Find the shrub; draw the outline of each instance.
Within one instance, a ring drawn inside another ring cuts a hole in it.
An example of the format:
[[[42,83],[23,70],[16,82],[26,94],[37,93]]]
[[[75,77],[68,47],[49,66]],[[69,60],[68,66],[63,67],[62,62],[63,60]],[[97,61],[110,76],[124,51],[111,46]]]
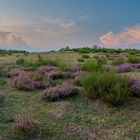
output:
[[[80,70],[80,65],[81,67],[80,63],[75,63],[77,64],[73,64],[71,70],[74,72],[76,72]]]
[[[78,62],[84,62],[85,60],[81,58],[77,59]]]
[[[70,68],[70,64],[69,63],[64,61],[60,61],[58,64],[58,66],[59,70],[64,71],[68,71],[72,68]]]
[[[43,55],[39,54],[36,56],[38,56],[38,60],[36,61],[40,64],[38,65],[45,65],[47,63],[46,60]]]
[[[11,71],[7,73],[7,77],[12,78],[19,76],[23,71],[20,69],[11,69],[13,70],[9,70]]]
[[[44,75],[49,72],[56,70],[56,67],[52,66],[40,66],[39,68],[38,66],[37,72],[41,74],[42,75]]]
[[[98,63],[101,64],[106,64],[107,62],[107,61],[106,57],[102,56],[99,56],[96,58]]]
[[[6,94],[1,92],[0,93],[0,103],[3,102],[6,96]]]
[[[117,67],[117,71],[120,73],[129,72],[132,70],[132,65],[130,64],[122,64]]]
[[[19,65],[24,65],[25,64],[25,60],[23,58],[19,58],[21,59],[16,60],[16,64]]]
[[[19,77],[14,78],[13,85],[14,87],[20,90],[25,90],[29,91],[34,89],[35,87],[34,83],[28,74],[24,73],[23,73],[18,76]]]
[[[77,95],[79,91],[77,88],[69,86],[66,84],[61,84],[63,85],[59,85],[55,87],[47,89],[46,92],[45,90],[41,96],[43,100],[49,101],[53,101],[61,99],[72,96]]]
[[[12,129],[13,127],[14,132],[17,133],[21,132],[22,133],[25,135],[29,135],[29,136],[33,135],[37,135],[38,134],[40,130],[39,123],[36,119],[34,119],[32,115],[28,113],[28,114],[27,113],[23,114],[17,115],[14,123]]]
[[[42,81],[33,81],[34,88],[39,89],[45,89],[49,87],[50,87],[50,82]]]
[[[103,99],[106,102],[113,105],[119,105],[124,104],[128,96],[129,91],[128,78],[126,77],[121,77],[116,74],[117,73],[107,72],[93,72],[95,73],[91,73],[85,77],[81,80],[81,83],[84,88],[84,94],[90,98],[94,99],[99,98]]]
[[[89,59],[91,60],[89,60],[85,62],[81,65],[81,69],[85,71],[90,71],[88,72],[93,71],[97,71],[101,69],[101,64],[100,64],[95,60]]]
[[[82,58],[86,58],[84,59],[90,58],[90,56],[86,54],[82,55]]]
[[[128,58],[128,62],[131,63],[140,63],[140,57],[136,56],[129,56]]]
[[[130,86],[130,95],[134,97],[140,97],[140,79],[138,78],[131,78],[129,82]]]
[[[119,65],[124,63],[124,60],[123,59],[120,59],[112,61],[112,65]]]

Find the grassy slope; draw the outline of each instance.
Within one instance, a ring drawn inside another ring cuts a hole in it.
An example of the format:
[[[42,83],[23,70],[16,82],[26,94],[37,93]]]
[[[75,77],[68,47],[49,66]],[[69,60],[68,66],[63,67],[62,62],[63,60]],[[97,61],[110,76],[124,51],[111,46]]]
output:
[[[73,140],[80,139],[94,139],[95,137],[98,139],[104,140],[108,139],[112,140],[122,140],[126,139],[127,140],[132,139],[140,134],[140,99],[130,99],[128,103],[122,107],[116,108],[111,107],[99,101],[94,101],[89,100],[84,97],[80,96],[81,95],[69,99],[63,100],[59,102],[45,103],[41,101],[40,96],[41,90],[30,92],[18,91],[11,87],[11,80],[6,78],[7,84],[0,84],[0,90],[8,94],[5,102],[0,105],[0,138],[7,137],[10,139],[20,139],[24,138],[20,136],[11,138],[10,130],[11,126],[14,121],[15,116],[19,113],[24,112],[29,112],[33,113],[35,117],[39,119],[41,126],[42,132],[39,137],[41,138],[48,139],[64,140],[69,139]],[[79,56],[74,53],[69,53],[65,54],[54,53],[46,55],[50,58],[54,57],[61,59],[63,58],[68,60],[75,61]],[[13,59],[5,58],[5,62],[13,61]],[[26,57],[26,59],[31,59],[33,55]],[[35,59],[37,57],[33,53]]]

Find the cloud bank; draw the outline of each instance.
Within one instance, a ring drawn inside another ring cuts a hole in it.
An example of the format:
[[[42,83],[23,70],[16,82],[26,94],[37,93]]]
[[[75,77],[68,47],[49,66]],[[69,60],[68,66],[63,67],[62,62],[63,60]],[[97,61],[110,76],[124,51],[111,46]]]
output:
[[[102,45],[110,47],[121,47],[119,46],[123,47],[124,45],[124,47],[136,45],[140,44],[140,25],[136,25],[138,26],[129,27],[131,28],[126,28],[121,32],[116,33],[110,32],[107,33],[101,36],[99,39]]]
[[[29,50],[30,48],[30,47],[27,42],[23,40],[21,36],[18,36],[16,35],[12,32],[0,31],[0,44],[1,48],[6,49],[24,49]]]

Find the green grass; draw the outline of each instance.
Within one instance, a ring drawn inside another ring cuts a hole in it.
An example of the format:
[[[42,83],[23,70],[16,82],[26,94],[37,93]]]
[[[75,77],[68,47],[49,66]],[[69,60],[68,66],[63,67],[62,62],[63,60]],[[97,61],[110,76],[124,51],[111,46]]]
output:
[[[19,140],[44,139],[65,140],[69,139],[74,140],[80,139],[82,140],[89,139],[93,140],[95,136],[98,139],[106,140],[106,138],[116,140],[126,140],[133,139],[140,134],[140,99],[130,98],[126,104],[120,107],[115,108],[110,106],[99,100],[94,101],[87,98],[81,95],[67,99],[56,102],[43,102],[40,97],[42,90],[36,90],[31,92],[19,91],[15,89],[11,86],[11,79],[5,78],[0,78],[0,91],[5,92],[6,94],[6,100],[0,106],[0,139],[13,140]],[[33,114],[40,121],[41,131],[40,135],[36,138],[26,137],[19,135],[15,135],[11,133],[11,127],[14,122],[15,116],[22,112],[29,112]],[[71,63],[75,63],[79,57],[80,57],[78,53],[64,52],[53,52],[44,54],[50,59],[56,59],[61,60],[65,59]],[[0,61],[3,61],[4,64],[8,62],[12,63],[19,59],[16,55],[12,54],[12,56],[0,57]],[[22,57],[30,62],[35,62],[37,59],[37,54],[28,54],[27,58]],[[61,83],[63,81],[57,81],[53,84]],[[140,75],[139,72],[135,74]],[[135,73],[131,74],[134,76]]]

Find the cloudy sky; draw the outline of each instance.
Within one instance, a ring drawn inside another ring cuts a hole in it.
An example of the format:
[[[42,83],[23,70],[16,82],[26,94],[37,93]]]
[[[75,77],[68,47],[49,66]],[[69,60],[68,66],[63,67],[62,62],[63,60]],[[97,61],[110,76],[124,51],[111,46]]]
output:
[[[106,47],[123,48],[131,47],[132,48],[140,48],[140,0],[0,0],[0,48],[13,49],[23,49],[33,51],[43,51],[61,48],[66,46],[75,47],[91,46],[96,43],[98,43],[102,46]]]

